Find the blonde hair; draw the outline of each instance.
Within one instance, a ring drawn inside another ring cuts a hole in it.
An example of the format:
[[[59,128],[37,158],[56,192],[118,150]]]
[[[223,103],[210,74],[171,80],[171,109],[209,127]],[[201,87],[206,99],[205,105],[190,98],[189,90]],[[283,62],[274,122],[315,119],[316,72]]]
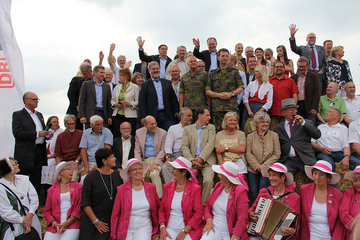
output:
[[[345,48],[342,46],[336,46],[332,48],[331,51],[331,55],[334,59],[336,56],[336,51],[340,51],[338,50],[343,49]]]
[[[222,127],[225,131],[227,129],[226,122],[229,117],[235,116],[238,123],[238,114],[235,112],[227,112],[224,116],[224,118],[222,123]],[[239,130],[239,126],[237,122],[236,129],[237,130]]]
[[[262,65],[259,65],[255,67],[254,71],[258,71],[261,74],[262,78],[262,82],[265,83],[269,82],[269,76],[268,71],[266,66]]]

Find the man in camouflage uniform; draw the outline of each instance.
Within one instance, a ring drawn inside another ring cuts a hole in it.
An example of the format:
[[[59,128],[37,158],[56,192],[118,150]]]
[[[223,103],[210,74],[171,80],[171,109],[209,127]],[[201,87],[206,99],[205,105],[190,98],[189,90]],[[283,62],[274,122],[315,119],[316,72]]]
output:
[[[190,71],[182,76],[180,86],[180,101],[179,99],[180,109],[183,107],[188,107],[194,112],[197,107],[202,106],[206,106],[206,95],[205,90],[208,74],[204,71],[197,70],[197,61],[196,57],[192,56],[188,60],[188,64]]]
[[[218,58],[220,66],[209,74],[206,87],[206,93],[211,99],[211,103],[213,115],[213,121],[217,131],[223,130],[221,127],[224,115],[228,112],[238,112],[237,95],[243,91],[244,91],[244,87],[242,79],[239,74],[237,69],[228,67],[229,57],[229,50],[223,48],[218,51]]]

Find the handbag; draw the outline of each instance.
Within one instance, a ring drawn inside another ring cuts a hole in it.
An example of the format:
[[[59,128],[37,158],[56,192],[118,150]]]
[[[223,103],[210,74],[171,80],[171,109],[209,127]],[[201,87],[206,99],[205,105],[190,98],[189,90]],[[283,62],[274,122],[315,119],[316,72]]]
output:
[[[31,227],[31,231],[27,234],[24,233],[16,237],[15,236],[15,240],[41,240],[39,235],[35,228]],[[25,214],[27,214],[26,213],[25,209],[17,195],[9,188],[5,185],[1,183],[0,184],[2,185],[9,191],[11,192],[13,196],[15,196],[20,204],[21,208]],[[13,224],[11,223],[9,223],[11,231],[15,234],[15,230]]]

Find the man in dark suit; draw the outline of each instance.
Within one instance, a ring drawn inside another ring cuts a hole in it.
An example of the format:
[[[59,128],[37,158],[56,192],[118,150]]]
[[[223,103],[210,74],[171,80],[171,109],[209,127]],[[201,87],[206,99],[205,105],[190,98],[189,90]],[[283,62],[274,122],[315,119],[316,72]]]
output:
[[[45,129],[45,125],[43,115],[35,110],[38,106],[39,98],[34,92],[26,92],[23,96],[23,101],[26,107],[21,110],[13,113],[12,130],[15,140],[14,158],[18,161],[21,170],[20,170],[19,174],[28,175],[33,185],[38,193],[39,194],[41,186],[41,174],[42,166],[47,165],[47,156],[45,138],[49,133]]]
[[[85,125],[86,129],[90,128],[90,117],[94,115],[100,115],[104,120],[103,124],[107,128],[112,122],[111,114],[112,116],[112,111],[110,103],[111,97],[111,90],[109,85],[103,81],[105,74],[105,68],[102,66],[94,66],[94,76],[93,81],[87,81],[83,82],[80,92],[79,101],[79,114],[80,122]]]
[[[71,80],[67,94],[69,101],[69,106],[66,113],[69,114],[73,115],[77,117],[76,125],[76,129],[81,130],[83,130],[83,126],[80,122],[78,115],[78,106],[80,91],[83,82],[89,80],[93,79],[93,74],[91,65],[89,63],[85,62],[80,65],[80,72],[81,72],[83,76],[81,77],[75,77]]]
[[[140,59],[141,63],[138,63],[134,65],[133,74],[136,72],[142,73],[143,75],[144,80],[146,80],[150,78],[150,75],[148,69],[148,64]],[[145,70],[146,71],[142,71],[142,67],[146,68],[145,69]],[[146,55],[145,52],[144,54]],[[144,73],[145,72],[145,75]]]
[[[219,64],[219,60],[217,58],[217,49],[216,51],[217,46],[217,42],[215,38],[211,37],[207,39],[208,50],[203,50],[205,51],[200,52],[200,43],[199,39],[192,38],[194,39],[192,39],[194,46],[195,44],[194,50],[193,52],[195,57],[204,61],[205,63],[205,71],[209,73],[213,70],[218,68]]]
[[[298,30],[295,24],[291,24],[289,27],[290,31],[290,42],[291,50],[298,55],[306,57],[309,61],[310,62],[309,66],[309,70],[318,74],[321,90],[322,93],[323,91],[323,75],[325,71],[326,63],[326,52],[324,47],[319,45],[315,45],[316,41],[316,35],[313,33],[309,33],[307,36],[306,40],[309,44],[305,46],[297,46],[296,43],[295,38],[295,34]]]
[[[295,81],[299,91],[297,104],[299,105],[298,114],[312,121],[314,126],[316,126],[316,118],[319,111],[319,102],[321,93],[320,92],[320,84],[318,79],[318,75],[312,72],[308,71],[309,63],[308,59],[304,57],[300,57],[297,62],[298,73],[290,77]]]
[[[316,160],[314,152],[311,146],[311,138],[317,139],[321,137],[321,131],[315,127],[310,120],[305,120],[301,115],[296,115],[298,106],[296,105],[293,98],[290,98],[282,100],[282,108],[280,108],[286,120],[282,122],[275,127],[274,130],[279,136],[280,143],[281,149],[281,155],[279,159],[279,162],[284,164],[287,168],[289,172],[295,175],[299,170],[304,171],[304,165],[308,165],[311,166],[315,164],[317,160]]]
[[[131,136],[131,124],[128,122],[123,122],[120,126],[120,131],[121,135],[120,137],[114,138],[114,142],[112,147],[113,153],[114,151],[114,156],[116,159],[116,164],[115,169],[123,169],[127,167],[126,164],[129,159],[134,158],[135,136]]]
[[[141,122],[143,125],[143,120],[147,115],[151,115],[156,119],[157,125],[167,131],[170,126],[175,124],[176,117],[178,119],[179,108],[179,104],[175,93],[173,89],[170,81],[162,78],[160,78],[160,69],[159,64],[155,61],[150,62],[148,66],[151,77],[149,80],[142,83],[141,88],[139,95],[139,99],[138,103]]]
[[[158,50],[159,54],[157,55],[145,55],[143,47],[145,40],[142,40],[142,37],[140,36],[136,38],[138,39],[137,40],[139,48],[139,56],[141,60],[149,63],[150,62],[155,61],[159,64],[160,68],[160,78],[166,79],[165,78],[166,70],[168,66],[172,61],[172,59],[171,58],[167,56],[167,53],[168,47],[164,44],[159,45]]]
[[[113,83],[112,81],[113,77],[113,73],[111,69],[108,69],[106,70],[105,71],[104,83],[105,81],[108,85],[109,84],[111,91],[111,96],[113,92],[113,90],[117,84]]]

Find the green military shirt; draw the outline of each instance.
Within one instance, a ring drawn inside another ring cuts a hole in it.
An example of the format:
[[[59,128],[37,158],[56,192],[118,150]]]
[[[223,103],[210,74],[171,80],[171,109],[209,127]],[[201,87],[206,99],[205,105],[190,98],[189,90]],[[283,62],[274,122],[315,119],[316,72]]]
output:
[[[208,74],[204,71],[197,70],[195,74],[191,74],[190,71],[182,76],[180,84],[180,88],[179,93],[184,93],[184,102],[183,106],[188,108],[195,109],[200,106],[206,106],[206,94],[205,90]]]
[[[218,68],[210,72],[205,90],[210,90],[216,93],[227,92],[232,92],[240,87],[244,88],[243,82],[241,77],[237,69],[228,67],[222,70],[223,69]],[[227,100],[222,100],[218,98],[212,98],[212,111],[216,112],[221,111],[237,111],[238,107],[237,96],[234,96]]]

